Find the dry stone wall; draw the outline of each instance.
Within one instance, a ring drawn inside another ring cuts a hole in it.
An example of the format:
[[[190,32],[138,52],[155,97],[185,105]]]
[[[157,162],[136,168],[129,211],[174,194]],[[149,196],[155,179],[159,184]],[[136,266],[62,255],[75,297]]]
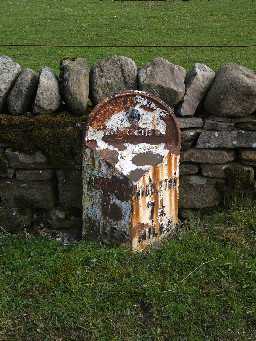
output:
[[[224,195],[233,191],[255,193],[256,149],[256,73],[240,65],[230,64],[222,66],[216,73],[204,64],[197,64],[189,71],[162,58],[157,58],[138,70],[134,61],[127,57],[115,56],[101,61],[90,68],[84,58],[66,59],[61,62],[59,78],[51,69],[44,67],[39,73],[23,68],[9,57],[3,56],[0,59],[0,227],[4,230],[16,231],[26,228],[45,234],[60,236],[64,241],[69,238],[79,238],[81,229],[81,206],[82,186],[81,177],[82,167],[81,162],[82,140],[87,118],[93,106],[106,97],[123,90],[132,89],[144,90],[158,96],[175,109],[181,131],[182,143],[180,173],[180,202],[181,214],[191,209],[211,208],[222,204]]]
[[[82,216],[81,200],[82,196],[81,162],[82,138],[85,122],[84,118],[73,118],[66,114],[61,114],[54,117],[47,115],[42,115],[35,118],[20,116],[0,115],[0,230],[13,232],[28,229],[40,234],[56,238],[61,238],[64,242],[81,236]]]

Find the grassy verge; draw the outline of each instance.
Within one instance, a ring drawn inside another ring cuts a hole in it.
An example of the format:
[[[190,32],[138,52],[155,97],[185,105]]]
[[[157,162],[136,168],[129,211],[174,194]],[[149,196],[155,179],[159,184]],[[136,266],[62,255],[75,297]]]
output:
[[[1,33],[0,44],[15,44],[70,45],[116,46],[139,45],[161,46],[166,45],[201,45],[206,46],[219,45],[256,45],[254,32],[255,20],[254,0],[222,0],[206,1],[202,0],[184,1],[151,1],[147,2],[135,1],[61,0],[61,4],[58,0],[46,0],[39,2],[35,0],[1,0],[0,27]],[[173,62],[188,68],[195,62],[203,62],[216,69],[223,63],[234,62],[242,64],[251,68],[255,68],[256,47],[242,48],[213,48],[209,47],[201,48],[160,48],[156,47],[148,48],[115,48],[109,47],[85,48],[29,47],[0,47],[0,54],[5,54],[15,57],[22,65],[38,69],[46,64],[57,70],[59,59],[68,56],[85,56],[91,64],[97,60],[113,54],[122,54],[133,57],[139,66],[157,56],[162,56]]]
[[[256,340],[256,312],[255,308],[256,294],[255,282],[256,278],[255,241],[256,202],[247,202],[246,205],[236,205],[225,211],[220,210],[203,216],[196,215],[191,217],[185,225],[178,239],[170,241],[160,250],[154,250],[148,254],[133,254],[124,248],[106,248],[90,243],[82,242],[77,245],[64,248],[56,242],[33,238],[25,239],[18,236],[2,236],[0,240],[0,268],[2,276],[0,284],[0,340],[146,340],[187,339],[191,340],[212,339]]]

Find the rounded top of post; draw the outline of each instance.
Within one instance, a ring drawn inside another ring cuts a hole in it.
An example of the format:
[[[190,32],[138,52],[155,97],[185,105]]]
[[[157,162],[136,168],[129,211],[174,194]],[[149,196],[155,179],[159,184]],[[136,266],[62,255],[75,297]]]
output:
[[[96,150],[103,159],[113,165],[126,176],[135,181],[152,166],[162,162],[163,158],[169,153],[179,155],[180,147],[180,131],[172,109],[160,99],[153,95],[142,91],[131,90],[119,93],[105,99],[93,109],[90,115],[85,136],[85,145],[90,148]]]

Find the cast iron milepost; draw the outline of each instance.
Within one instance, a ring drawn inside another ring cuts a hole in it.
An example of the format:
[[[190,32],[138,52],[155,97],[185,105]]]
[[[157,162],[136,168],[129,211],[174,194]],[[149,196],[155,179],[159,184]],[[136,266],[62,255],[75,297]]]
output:
[[[133,250],[141,250],[173,234],[178,223],[178,202],[180,139],[180,132],[171,108],[159,99],[147,93],[139,91],[126,91],[106,99],[94,108],[90,116],[85,135],[83,157],[83,232],[84,238],[111,243],[130,243]]]

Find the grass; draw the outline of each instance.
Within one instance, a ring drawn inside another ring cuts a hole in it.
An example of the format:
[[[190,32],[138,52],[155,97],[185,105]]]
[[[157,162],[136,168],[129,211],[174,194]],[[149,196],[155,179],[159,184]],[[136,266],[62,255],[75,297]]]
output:
[[[152,251],[148,254],[134,254],[121,247],[109,248],[90,243],[82,242],[75,246],[63,247],[56,242],[32,237],[25,239],[20,236],[5,235],[0,238],[0,267],[2,278],[0,285],[0,340],[171,340],[227,340],[256,340],[256,285],[256,241],[255,236],[256,206],[255,202],[245,202],[247,204],[232,206],[226,211],[219,210],[205,215],[193,215],[183,227],[183,231],[176,240],[168,241],[162,249]]]
[[[118,47],[73,48],[43,47],[0,47],[0,54],[6,54],[13,57],[24,66],[38,69],[42,66],[47,65],[57,70],[60,59],[66,56],[85,56],[90,64],[98,60],[114,54],[119,54],[132,57],[140,66],[158,56],[162,56],[175,63],[183,66],[188,69],[196,62],[203,62],[216,69],[223,63],[233,62],[242,64],[253,69],[255,68],[255,59],[256,53],[254,29],[255,23],[255,0],[219,0],[209,1],[203,0],[181,1],[177,0],[145,2],[135,1],[112,1],[56,0],[2,0],[0,12],[0,27],[1,33],[0,44],[25,44],[60,45],[85,45],[110,46],[147,45],[154,46],[150,48]],[[161,45],[202,45],[206,46],[217,45],[254,45],[254,47],[232,48],[216,48],[206,47],[186,48],[178,47],[162,48],[154,47]]]
[[[218,210],[213,213],[191,216],[177,239],[167,242],[161,250],[153,250],[148,254],[134,254],[124,248],[108,248],[84,241],[75,246],[63,247],[56,242],[30,236],[1,234],[0,239],[0,340],[179,340],[183,339],[194,340],[256,340],[256,287],[256,242],[255,237],[256,203],[246,201],[243,205],[237,204],[224,211]],[[194,62],[204,62],[216,70],[222,63],[233,62],[255,69],[255,47],[241,48],[202,48],[116,47],[66,48],[50,47],[56,45],[122,45],[255,45],[255,4],[253,0],[205,0],[153,2],[118,1],[50,0],[2,0],[0,11],[0,45],[13,44],[42,44],[48,47],[0,47],[0,55],[5,54],[13,57],[25,67],[39,68],[46,65],[58,70],[58,61],[65,56],[85,56],[91,64],[114,53],[133,57],[139,66],[158,56],[162,56],[189,69]]]

